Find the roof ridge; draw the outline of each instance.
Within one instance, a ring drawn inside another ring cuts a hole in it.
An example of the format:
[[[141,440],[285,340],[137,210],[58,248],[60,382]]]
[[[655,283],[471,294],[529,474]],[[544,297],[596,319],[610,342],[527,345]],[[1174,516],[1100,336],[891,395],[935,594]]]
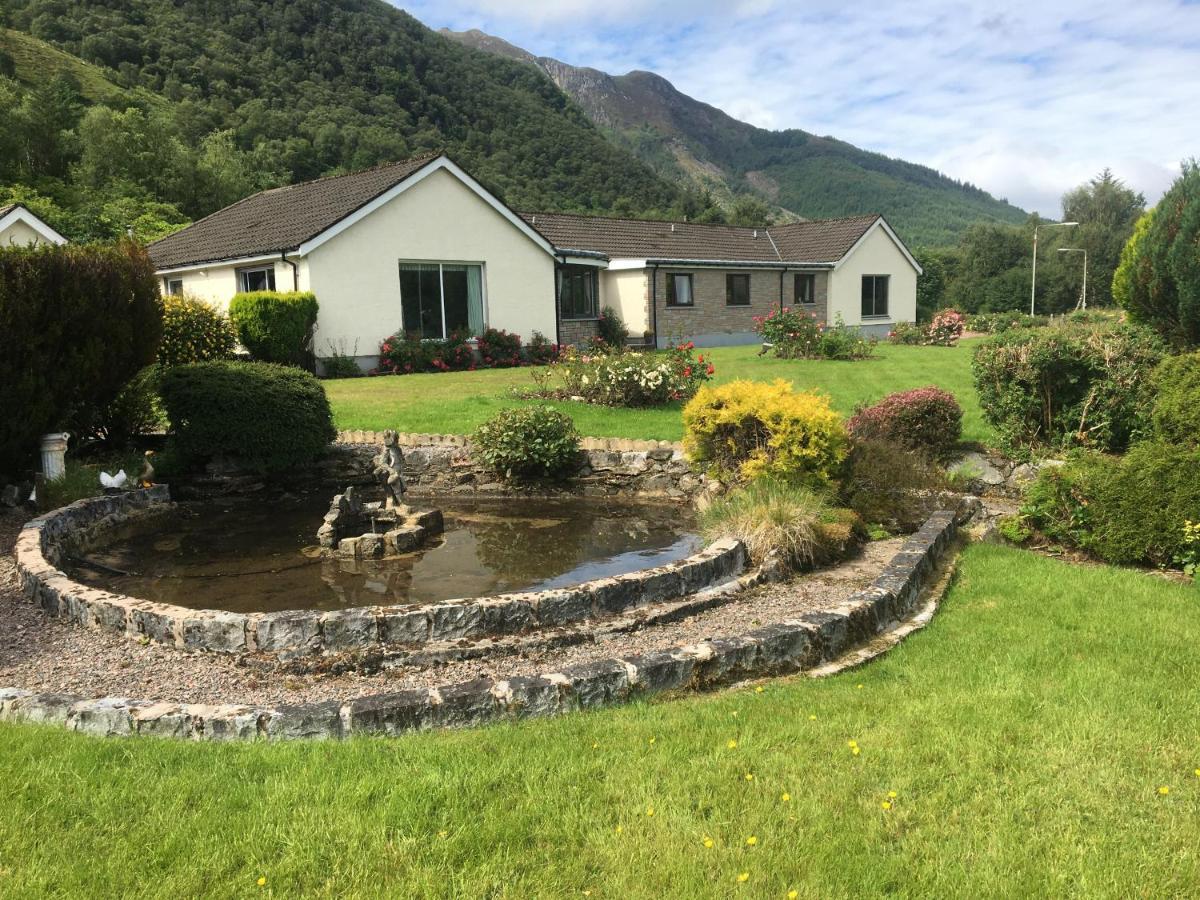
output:
[[[241,202],[263,194],[293,189],[323,182],[363,175],[398,166],[427,162],[444,154],[445,150],[439,150],[403,159],[378,163],[372,166],[354,171],[323,175],[316,178],[294,183],[261,190],[245,198]]]

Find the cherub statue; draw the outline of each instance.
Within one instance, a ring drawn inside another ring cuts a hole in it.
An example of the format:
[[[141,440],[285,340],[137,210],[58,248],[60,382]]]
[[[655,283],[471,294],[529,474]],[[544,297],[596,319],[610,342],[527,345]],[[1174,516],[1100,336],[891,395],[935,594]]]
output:
[[[386,430],[383,436],[383,447],[373,460],[373,474],[377,482],[384,486],[385,494],[384,509],[390,510],[403,506],[403,498],[406,488],[402,475],[403,465],[403,455],[399,446],[398,433],[394,430]]]

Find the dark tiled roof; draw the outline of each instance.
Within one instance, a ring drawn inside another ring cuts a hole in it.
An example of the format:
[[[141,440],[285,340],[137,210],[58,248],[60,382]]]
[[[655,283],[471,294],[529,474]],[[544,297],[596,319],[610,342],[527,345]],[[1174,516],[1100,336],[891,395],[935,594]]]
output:
[[[803,222],[765,228],[609,218],[561,213],[522,213],[523,218],[561,250],[566,249],[597,251],[615,257],[681,260],[704,260],[767,263],[790,262],[813,262],[832,263],[838,261],[879,217],[875,215]]]
[[[437,158],[441,154],[431,154],[347,175],[334,176],[260,192],[209,215],[180,231],[149,245],[149,254],[157,267],[162,268],[266,254],[295,249],[302,243],[324,231]]]
[[[13,210],[17,208],[18,204],[9,204],[7,205],[0,206],[0,218],[2,218]]]

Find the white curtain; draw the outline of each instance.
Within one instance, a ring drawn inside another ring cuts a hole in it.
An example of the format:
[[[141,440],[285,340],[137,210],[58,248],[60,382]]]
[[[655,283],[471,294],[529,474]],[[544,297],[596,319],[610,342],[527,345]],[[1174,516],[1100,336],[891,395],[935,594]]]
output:
[[[480,336],[485,329],[485,324],[482,291],[482,275],[481,266],[466,266],[468,302],[468,324],[473,336]]]

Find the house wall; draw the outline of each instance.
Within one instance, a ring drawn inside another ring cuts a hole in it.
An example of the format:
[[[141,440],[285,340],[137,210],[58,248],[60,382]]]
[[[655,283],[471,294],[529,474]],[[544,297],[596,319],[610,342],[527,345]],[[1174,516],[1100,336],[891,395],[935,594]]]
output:
[[[314,345],[319,356],[326,355],[330,342],[351,352],[357,343],[359,356],[374,356],[381,340],[399,329],[401,322],[399,261],[483,263],[485,317],[488,325],[520,334],[527,341],[537,329],[553,340],[555,334],[554,259],[448,171],[436,171],[354,225],[309,253],[309,289],[315,293],[321,308]]]
[[[24,222],[17,220],[0,230],[0,246],[27,246],[47,243],[35,230]]]
[[[663,348],[681,340],[690,340],[701,346],[718,346],[757,343],[760,339],[754,330],[754,317],[766,315],[780,306],[780,269],[693,269],[664,267],[658,269],[656,296],[658,345]],[[690,307],[666,306],[666,275],[675,273],[692,274],[695,303]],[[727,306],[726,301],[726,276],[729,272],[750,274],[750,306]],[[790,298],[791,290],[789,285],[785,296]]]
[[[831,284],[830,322],[839,312],[846,324],[859,326],[866,332],[882,337],[898,322],[916,322],[916,271],[901,251],[882,228],[877,227],[868,236],[833,272]],[[889,275],[889,315],[885,318],[863,320],[861,313],[861,278],[867,275]]]
[[[650,328],[647,273],[645,269],[627,269],[614,271],[602,271],[600,275],[601,303],[602,307],[611,307],[619,313],[630,333],[631,340],[637,342]]]
[[[276,289],[280,291],[308,290],[307,260],[296,260],[298,267],[298,288],[293,286],[293,268],[280,260],[230,265],[222,265],[196,270],[159,275],[160,285],[165,294],[168,281],[182,280],[184,292],[207,301],[224,311],[228,310],[230,300],[239,290],[236,270],[243,268],[259,268],[270,265],[274,268]]]

